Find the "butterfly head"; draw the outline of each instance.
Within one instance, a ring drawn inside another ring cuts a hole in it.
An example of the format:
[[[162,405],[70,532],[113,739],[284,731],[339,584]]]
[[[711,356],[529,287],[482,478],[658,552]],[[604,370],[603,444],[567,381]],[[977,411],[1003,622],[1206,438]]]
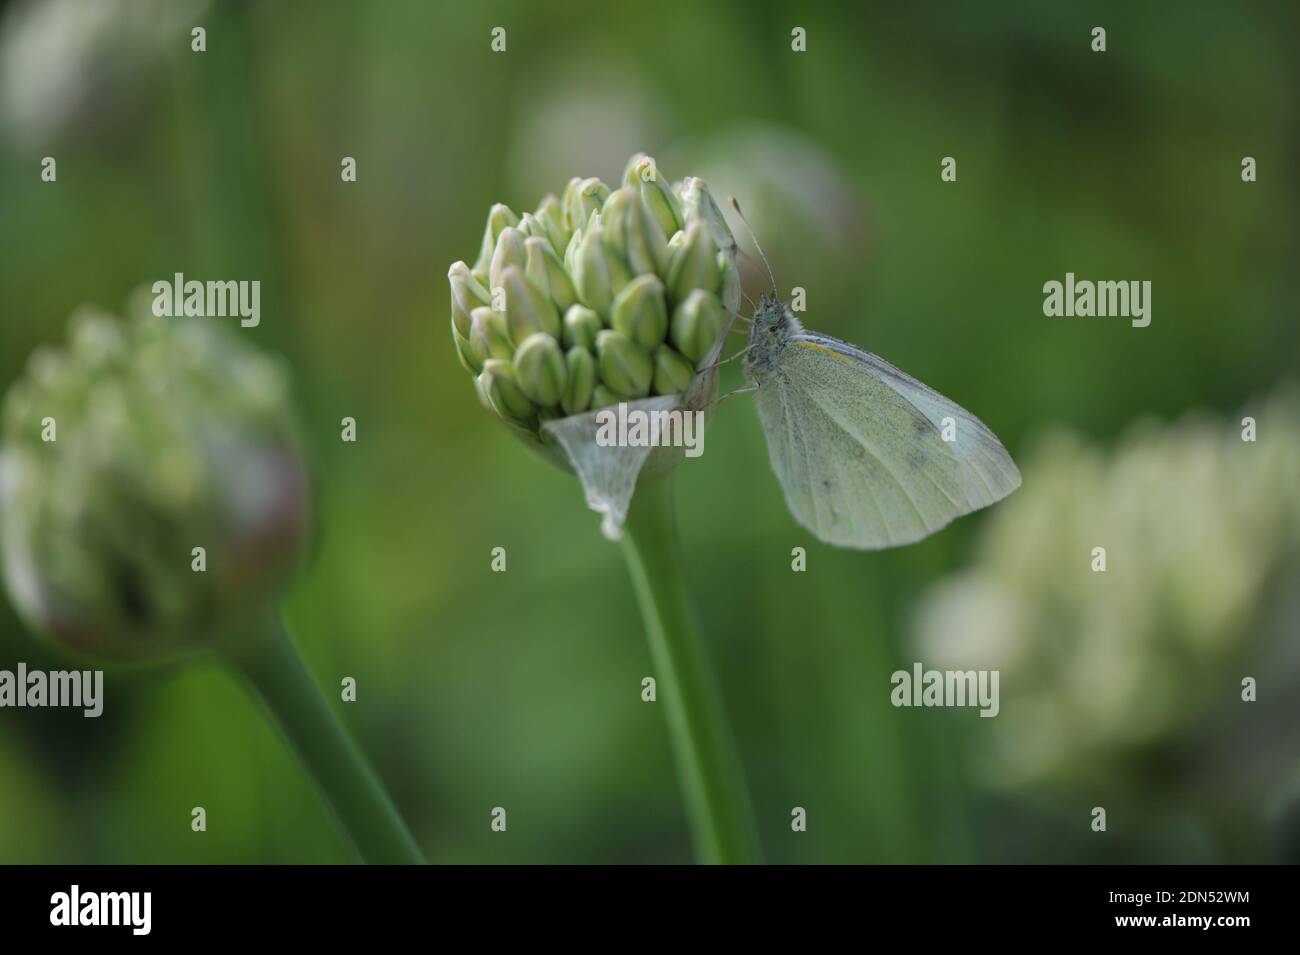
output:
[[[760,385],[767,379],[779,356],[794,335],[802,331],[802,327],[786,305],[776,294],[764,292],[760,295],[748,336],[748,350],[745,360],[745,368],[751,380]]]

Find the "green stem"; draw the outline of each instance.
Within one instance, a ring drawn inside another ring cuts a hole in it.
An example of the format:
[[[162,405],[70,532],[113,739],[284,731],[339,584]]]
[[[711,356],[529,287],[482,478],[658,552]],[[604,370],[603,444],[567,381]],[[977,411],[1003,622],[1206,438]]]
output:
[[[656,675],[657,697],[664,703],[670,738],[697,860],[709,863],[748,863],[761,861],[753,813],[739,758],[725,718],[721,696],[708,663],[686,591],[673,514],[670,476],[639,484],[627,518],[623,548],[643,616]]]
[[[310,773],[363,862],[386,864],[422,864],[425,860],[377,775],[325,700],[277,616],[270,615],[262,632],[228,658],[242,672]]]

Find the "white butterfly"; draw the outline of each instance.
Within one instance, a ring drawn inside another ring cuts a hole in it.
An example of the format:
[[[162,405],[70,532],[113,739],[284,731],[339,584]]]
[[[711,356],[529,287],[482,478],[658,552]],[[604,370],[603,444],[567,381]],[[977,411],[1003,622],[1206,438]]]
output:
[[[764,293],[754,313],[744,368],[753,388],[773,467],[794,517],[825,543],[874,550],[914,542],[944,527],[955,518],[999,501],[1021,484],[1020,472],[996,436],[974,415],[882,359],[839,339],[806,330],[778,297]]]

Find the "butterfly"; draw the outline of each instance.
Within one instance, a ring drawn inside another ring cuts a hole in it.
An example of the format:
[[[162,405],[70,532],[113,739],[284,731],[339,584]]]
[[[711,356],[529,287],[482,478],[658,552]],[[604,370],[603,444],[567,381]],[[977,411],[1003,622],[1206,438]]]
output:
[[[886,361],[847,342],[804,328],[777,295],[763,293],[753,313],[743,367],[753,390],[772,465],[794,518],[826,544],[874,550],[915,542],[944,527],[953,519],[1001,500],[1021,484],[1020,472],[997,437],[973,414]]]

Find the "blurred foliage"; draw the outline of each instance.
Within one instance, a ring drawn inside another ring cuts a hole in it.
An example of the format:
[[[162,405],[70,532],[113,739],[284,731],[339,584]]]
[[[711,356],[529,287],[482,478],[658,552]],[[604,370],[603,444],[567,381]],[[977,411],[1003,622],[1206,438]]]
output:
[[[139,283],[171,275],[262,280],[262,325],[236,332],[292,366],[320,489],[320,535],[287,611],[310,664],[327,689],[355,676],[359,700],[343,709],[432,859],[440,861],[681,861],[690,857],[661,712],[638,698],[649,661],[626,573],[571,478],[526,452],[481,409],[447,339],[446,263],[474,256],[490,202],[526,207],[572,174],[617,178],[625,157],[641,149],[748,206],[782,286],[808,289],[806,323],[877,352],[971,409],[993,428],[1024,467],[1025,495],[1035,487],[1034,436],[1062,427],[1105,449],[1137,418],[1174,419],[1197,407],[1226,417],[1296,369],[1298,63],[1291,48],[1300,17],[1294,4],[1087,5],[920,3],[808,8],[782,2],[642,5],[417,2],[209,3],[172,16],[103,15],[130,2],[8,2],[0,15],[0,384],[15,380],[36,345],[60,338],[68,314],[84,301],[115,309]],[[792,522],[770,469],[755,415],[743,397],[720,407],[701,457],[676,477],[686,560],[774,862],[1186,859],[1186,840],[1137,831],[1114,812],[1105,840],[1087,831],[1087,815],[987,785],[975,768],[971,711],[893,710],[887,676],[915,656],[905,639],[919,594],[971,561],[973,537],[996,511],[971,517],[917,546],[866,555],[823,548]],[[237,684],[215,667],[113,674],[100,721],[72,712],[0,710],[0,861],[341,861],[348,857],[306,780]],[[1041,286],[1064,275],[1153,281],[1153,324],[1044,318]],[[57,665],[0,601],[0,667]],[[489,810],[510,810],[508,835],[490,833]],[[958,183],[939,182],[940,157],[958,158]],[[207,27],[207,53],[190,53],[190,25]],[[808,547],[809,572],[790,573],[791,547]],[[808,833],[789,831],[792,805],[809,809]],[[189,832],[193,805],[208,808],[209,832]],[[1109,52],[1090,52],[1089,30],[1107,26]],[[790,53],[791,26],[808,29],[808,53]],[[1258,158],[1259,182],[1241,183],[1241,156]],[[58,184],[40,182],[40,158],[58,159]],[[508,548],[509,572],[489,572],[493,546]],[[357,444],[338,440],[343,415],[358,419]],[[507,27],[508,52],[490,52],[489,29]],[[358,182],[340,182],[341,157],[357,157]]]

